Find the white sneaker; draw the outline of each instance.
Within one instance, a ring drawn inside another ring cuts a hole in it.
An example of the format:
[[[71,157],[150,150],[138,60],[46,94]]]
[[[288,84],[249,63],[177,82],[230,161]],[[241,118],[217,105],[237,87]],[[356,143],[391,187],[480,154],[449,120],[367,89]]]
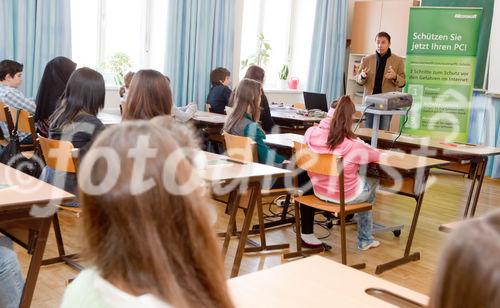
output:
[[[370,249],[371,248],[375,248],[379,246],[380,244],[380,242],[376,240],[373,240],[372,242],[361,247],[358,247],[358,249],[365,251]]]
[[[303,242],[307,245],[312,246],[321,246],[323,243],[313,234],[315,233],[309,234],[302,234],[301,232],[301,238]]]

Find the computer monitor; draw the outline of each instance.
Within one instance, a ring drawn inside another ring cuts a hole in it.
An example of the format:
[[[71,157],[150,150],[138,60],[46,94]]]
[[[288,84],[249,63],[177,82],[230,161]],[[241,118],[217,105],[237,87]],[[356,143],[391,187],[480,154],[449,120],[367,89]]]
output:
[[[303,92],[304,100],[306,109],[309,110],[313,109],[317,109],[321,110],[325,112],[328,112],[328,104],[326,94],[322,93],[307,92]]]

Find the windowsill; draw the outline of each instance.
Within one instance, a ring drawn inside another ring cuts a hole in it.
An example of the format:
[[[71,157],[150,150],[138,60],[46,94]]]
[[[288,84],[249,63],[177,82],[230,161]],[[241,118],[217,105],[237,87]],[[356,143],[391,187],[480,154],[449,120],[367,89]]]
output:
[[[265,94],[266,93],[273,94],[302,94],[304,90],[300,89],[264,89]]]
[[[265,94],[266,93],[275,94],[302,94],[304,90],[300,89],[277,89],[271,88],[269,89],[264,89]],[[114,85],[106,85],[105,88],[107,90],[113,91],[114,90],[119,90],[120,88],[120,86]]]

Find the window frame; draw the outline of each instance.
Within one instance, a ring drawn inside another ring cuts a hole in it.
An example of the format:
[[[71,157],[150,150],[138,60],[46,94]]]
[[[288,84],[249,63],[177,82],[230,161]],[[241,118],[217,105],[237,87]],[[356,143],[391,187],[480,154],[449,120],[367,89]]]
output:
[[[285,60],[289,67],[289,72],[294,71],[294,65],[296,65],[294,58],[294,51],[295,53],[294,45],[296,32],[299,25],[292,21],[295,20],[298,13],[297,10],[299,9],[298,0],[291,0],[289,9],[290,11],[290,17],[288,30],[286,34],[285,33],[287,44],[287,56]],[[266,2],[271,0],[259,0],[258,33],[263,33],[264,27],[264,22]],[[293,92],[297,90],[280,89],[278,86],[274,85],[265,89],[280,91],[289,91]],[[241,13],[241,20],[243,20],[245,15],[244,8],[244,4],[242,4]],[[236,50],[238,53],[237,58],[235,54],[235,57],[240,61],[242,57],[241,50]],[[308,76],[304,76],[300,78],[305,81],[306,86],[308,82]],[[240,34],[242,40],[243,38],[243,27],[241,27]],[[241,73],[241,66],[238,60],[238,72]],[[256,1],[254,0],[241,0],[242,2],[247,1]]]
[[[143,67],[150,67],[152,61],[151,56],[151,52],[152,43],[151,39],[152,33],[152,25],[154,21],[152,17],[153,4],[153,0],[143,0],[139,2],[143,5],[140,14],[140,31],[144,38],[140,43],[140,59],[136,66]],[[107,19],[107,13],[109,6],[107,5],[109,0],[98,0],[98,8],[97,15],[98,19],[97,32],[97,46],[95,63],[98,68],[100,63],[105,63],[107,59],[106,56],[106,41]]]

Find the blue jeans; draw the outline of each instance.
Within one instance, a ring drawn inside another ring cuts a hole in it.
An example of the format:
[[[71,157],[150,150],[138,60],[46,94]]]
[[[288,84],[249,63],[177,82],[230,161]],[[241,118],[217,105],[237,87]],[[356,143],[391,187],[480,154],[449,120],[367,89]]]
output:
[[[19,305],[24,285],[24,282],[18,261],[16,253],[11,249],[12,243],[7,237],[0,235],[0,307],[5,308],[17,308]]]
[[[391,118],[392,120],[392,115],[382,115],[380,116],[379,129],[384,130],[389,130],[390,126]],[[365,114],[365,127],[368,128],[373,128],[373,121],[374,115],[372,114],[367,114],[369,113]]]
[[[357,223],[357,229],[358,249],[372,242],[374,239],[372,235],[372,224],[373,226],[372,210],[356,213],[358,222]],[[364,186],[361,193],[356,197],[352,200],[346,203],[346,205],[367,202],[373,205],[375,201],[376,193],[379,183],[378,179],[366,177],[364,180]]]

